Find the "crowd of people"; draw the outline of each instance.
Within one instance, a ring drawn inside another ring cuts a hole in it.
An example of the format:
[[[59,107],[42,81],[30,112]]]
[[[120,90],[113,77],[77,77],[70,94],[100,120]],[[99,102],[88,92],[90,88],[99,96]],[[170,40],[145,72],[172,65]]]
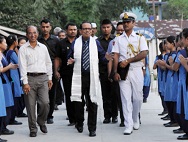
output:
[[[115,34],[112,33],[113,25],[109,19],[102,20],[100,27],[101,31],[101,35],[97,37],[97,24],[83,21],[78,28],[75,23],[68,23],[65,27],[65,31],[59,27],[54,28],[54,35],[52,34],[52,26],[49,19],[43,19],[40,23],[40,36],[37,27],[30,25],[26,28],[26,38],[19,38],[15,35],[10,35],[6,38],[0,35],[0,105],[0,135],[7,135],[14,134],[14,131],[8,129],[7,125],[21,125],[22,123],[15,120],[16,117],[28,117],[29,137],[36,137],[38,129],[37,124],[43,133],[49,132],[45,124],[54,124],[53,113],[64,100],[66,105],[67,117],[69,122],[68,126],[74,126],[80,134],[83,132],[84,118],[84,107],[87,106],[88,116],[88,128],[90,137],[96,136],[97,122],[97,112],[100,99],[102,100],[104,113],[104,124],[114,123],[118,123],[118,109],[120,112],[120,127],[125,127],[124,135],[130,135],[134,130],[138,130],[140,126],[140,112],[142,103],[147,102],[147,98],[149,94],[150,82],[148,55],[148,48],[146,40],[143,35],[134,32],[133,27],[135,26],[136,14],[129,12],[125,12],[120,15],[121,22],[118,22]],[[164,65],[157,60],[155,68]],[[164,110],[170,114],[170,108]],[[0,139],[0,142],[5,142],[8,140]],[[23,111],[26,107],[27,116]],[[170,102],[169,106],[174,104]],[[181,99],[186,99],[185,96]]]
[[[161,54],[156,56],[156,59],[154,64],[153,69],[157,69],[158,75],[158,91],[160,95],[162,103],[163,108],[163,112],[160,115],[168,114],[160,119],[166,120],[170,120],[170,122],[164,124],[165,127],[180,127],[177,129],[173,130],[174,133],[179,134],[183,133],[183,135],[178,136],[177,139],[182,140],[187,140],[188,138],[188,117],[187,104],[188,106],[187,99],[187,82],[188,80],[187,75],[188,67],[187,60],[188,48],[187,50],[188,42],[188,30],[186,27],[179,35],[175,36],[170,36],[160,43],[159,48],[161,52]]]

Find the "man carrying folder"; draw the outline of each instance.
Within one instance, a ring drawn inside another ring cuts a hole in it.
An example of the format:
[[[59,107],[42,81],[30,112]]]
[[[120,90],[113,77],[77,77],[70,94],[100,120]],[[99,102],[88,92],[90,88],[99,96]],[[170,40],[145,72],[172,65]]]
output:
[[[114,46],[112,50],[114,54],[114,80],[119,81],[121,98],[122,99],[122,103],[123,113],[125,121],[124,122],[125,126],[124,135],[130,135],[132,132],[134,127],[134,130],[138,130],[140,125],[139,120],[139,114],[140,110],[143,100],[143,91],[142,91],[144,79],[142,69],[144,69],[144,65],[142,61],[141,60],[145,58],[147,54],[148,50],[148,47],[145,39],[144,36],[139,35],[137,34],[133,31],[133,27],[135,26],[136,15],[133,13],[127,12],[125,12],[120,15],[120,19],[122,19],[124,30],[123,34],[115,39]],[[126,72],[128,74],[125,76]],[[129,68],[126,67],[129,66]]]

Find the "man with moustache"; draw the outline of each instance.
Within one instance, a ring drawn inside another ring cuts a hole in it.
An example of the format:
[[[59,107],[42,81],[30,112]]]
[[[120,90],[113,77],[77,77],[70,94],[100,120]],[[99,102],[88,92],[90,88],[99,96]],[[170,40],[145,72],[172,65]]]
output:
[[[69,53],[71,46],[72,42],[75,40],[77,33],[77,28],[76,24],[72,23],[68,23],[65,28],[66,29],[67,37],[59,42],[56,48],[55,68],[55,75],[57,79],[62,78],[64,90],[66,102],[66,105],[67,115],[69,119],[69,123],[68,126],[72,126],[75,125],[75,108],[73,103],[70,98],[71,96],[72,75],[73,73],[73,66],[68,66],[67,63],[67,54]]]
[[[144,63],[143,65],[142,59],[143,59],[147,56],[148,48],[146,41],[144,37],[140,35],[137,35],[133,30],[134,25],[135,27],[135,21],[137,16],[133,13],[129,12],[125,12],[120,15],[120,19],[122,20],[125,33],[124,31],[122,35],[121,35],[116,38],[112,52],[114,52],[114,60],[113,64],[114,76],[114,80],[115,80],[119,82],[121,98],[122,100],[122,105],[124,117],[125,121],[124,122],[125,126],[124,135],[130,135],[134,128],[134,130],[138,130],[140,125],[139,118],[139,114],[143,100],[143,81],[144,83],[143,71]],[[128,71],[128,74],[126,75],[125,67]],[[119,68],[123,72],[117,72]],[[126,67],[128,66],[129,68]]]

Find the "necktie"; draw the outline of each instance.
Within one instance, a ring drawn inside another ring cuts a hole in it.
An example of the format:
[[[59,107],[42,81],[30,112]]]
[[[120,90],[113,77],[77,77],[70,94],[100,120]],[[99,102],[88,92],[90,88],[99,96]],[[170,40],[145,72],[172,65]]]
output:
[[[83,65],[82,65],[84,70],[88,70],[89,68],[90,63],[89,60],[89,50],[88,43],[89,42],[85,41],[83,47],[83,56],[82,54],[83,61]]]

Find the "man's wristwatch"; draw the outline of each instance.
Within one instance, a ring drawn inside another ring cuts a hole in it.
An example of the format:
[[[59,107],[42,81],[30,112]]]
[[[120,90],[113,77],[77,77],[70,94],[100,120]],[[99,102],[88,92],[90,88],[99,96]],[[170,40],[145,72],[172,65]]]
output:
[[[146,67],[144,66],[141,68],[144,70],[146,70]]]

